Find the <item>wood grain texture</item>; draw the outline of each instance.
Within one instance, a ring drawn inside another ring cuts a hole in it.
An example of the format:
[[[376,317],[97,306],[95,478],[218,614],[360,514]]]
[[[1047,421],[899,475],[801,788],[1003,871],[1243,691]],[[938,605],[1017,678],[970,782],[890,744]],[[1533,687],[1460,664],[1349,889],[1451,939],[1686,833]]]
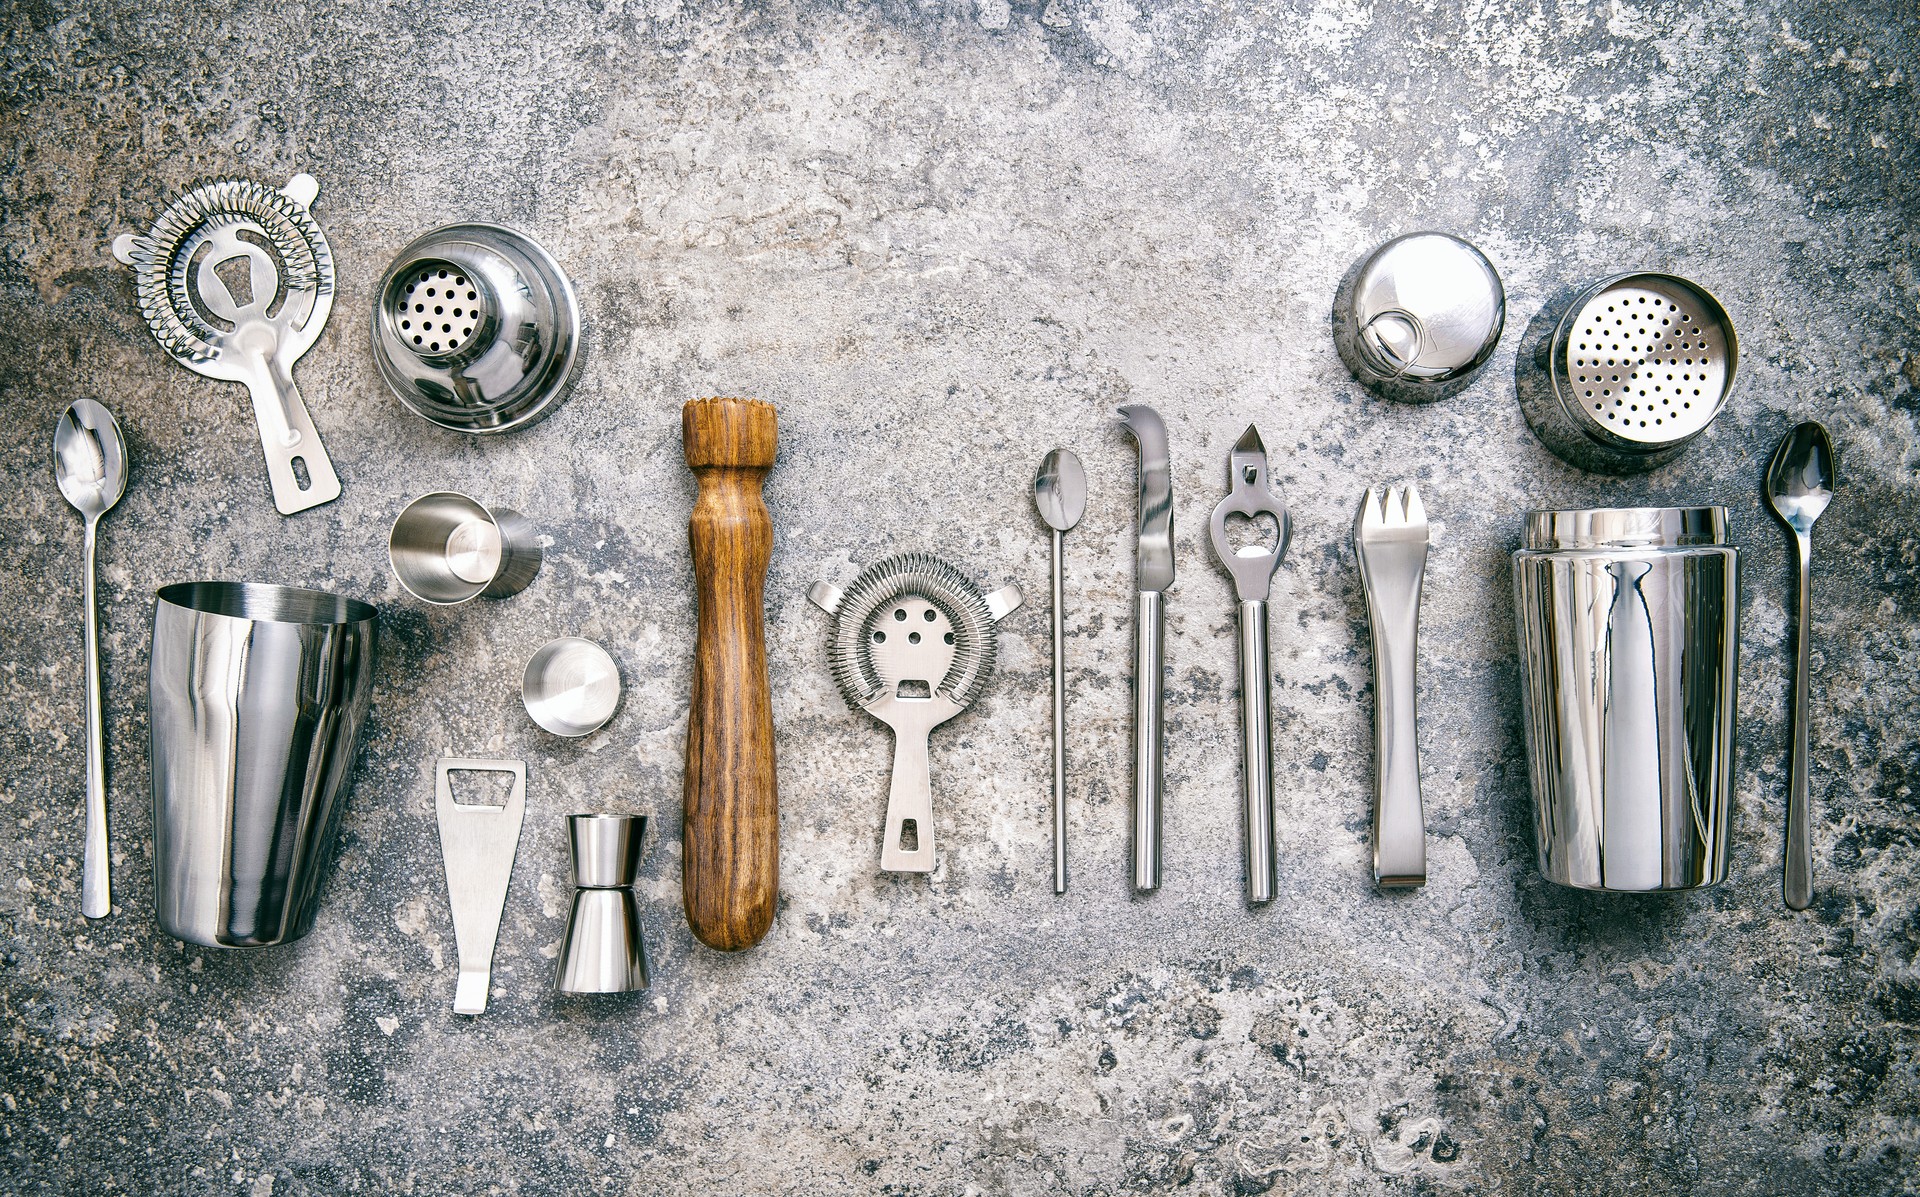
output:
[[[716,398],[691,401],[682,408],[685,460],[697,476],[698,490],[688,527],[698,605],[695,654],[685,766],[683,896],[689,924],[698,939],[717,950],[735,951],[755,945],[771,927],[778,899],[779,827],[775,752],[765,651],[763,589],[773,541],[772,524],[760,490],[777,452],[777,416],[772,405],[749,399]]]

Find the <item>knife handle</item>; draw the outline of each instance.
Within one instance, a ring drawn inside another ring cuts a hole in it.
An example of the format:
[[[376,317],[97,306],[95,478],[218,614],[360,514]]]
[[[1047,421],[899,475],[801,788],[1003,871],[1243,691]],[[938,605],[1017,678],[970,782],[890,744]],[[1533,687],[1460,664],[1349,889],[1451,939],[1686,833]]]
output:
[[[1149,892],[1159,888],[1161,877],[1162,702],[1164,685],[1164,619],[1163,594],[1157,591],[1139,591],[1136,596],[1135,636],[1136,640],[1134,720],[1135,732],[1133,831],[1133,884],[1136,891]]]
[[[773,541],[772,522],[760,490],[777,452],[777,416],[772,405],[752,399],[715,398],[691,401],[683,407],[683,448],[699,487],[689,522],[689,538],[698,604],[694,665],[685,759],[683,834],[683,897],[690,928],[704,944],[723,951],[741,950],[758,942],[771,926],[778,898],[778,810],[775,747],[765,649],[763,589]]]

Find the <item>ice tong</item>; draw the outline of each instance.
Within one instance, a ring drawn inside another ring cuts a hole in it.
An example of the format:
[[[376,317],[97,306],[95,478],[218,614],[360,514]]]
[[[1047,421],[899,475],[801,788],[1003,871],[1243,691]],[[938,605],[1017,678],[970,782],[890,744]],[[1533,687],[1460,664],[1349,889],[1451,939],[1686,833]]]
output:
[[[1366,597],[1371,637],[1375,708],[1376,783],[1373,810],[1374,872],[1376,884],[1385,887],[1420,886],[1426,881],[1423,805],[1419,785],[1415,695],[1418,615],[1428,543],[1428,524],[1416,486],[1368,489],[1354,526],[1354,544]]]
[[[1287,550],[1292,529],[1285,505],[1268,490],[1266,450],[1254,426],[1250,425],[1228,455],[1230,491],[1211,514],[1210,533],[1215,554],[1234,581],[1237,596],[1243,727],[1243,794],[1245,813],[1246,893],[1249,903],[1265,903],[1273,900],[1276,880],[1269,705],[1270,680],[1268,603],[1271,580]],[[1261,516],[1270,516],[1277,524],[1277,540],[1271,548],[1260,540],[1235,548],[1227,536],[1227,518],[1235,515],[1257,522]]]

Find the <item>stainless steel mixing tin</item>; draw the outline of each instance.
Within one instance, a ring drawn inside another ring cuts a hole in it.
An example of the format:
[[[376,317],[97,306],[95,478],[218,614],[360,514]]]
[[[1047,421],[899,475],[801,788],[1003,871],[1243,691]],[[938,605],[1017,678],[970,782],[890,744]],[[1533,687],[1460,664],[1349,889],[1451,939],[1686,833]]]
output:
[[[551,255],[529,236],[494,224],[465,223],[434,228],[403,248],[387,271],[376,294],[372,322],[374,358],[383,377],[405,405],[430,422],[455,431],[478,434],[502,433],[530,425],[549,413],[569,393],[579,368],[581,344],[578,305],[569,280]]]
[[[1584,470],[1616,474],[1644,472],[1673,461],[1715,419],[1732,393],[1738,370],[1738,341],[1731,319],[1720,301],[1699,285],[1670,274],[1639,272],[1605,278],[1577,295],[1556,323],[1544,364],[1548,384],[1517,387],[1523,412],[1537,437],[1560,458]]]
[[[150,710],[156,913],[163,930],[181,939],[206,946],[247,947],[286,943],[304,936],[312,927],[321,880],[331,864],[339,819],[350,784],[359,733],[370,706],[378,614],[370,604],[317,591],[250,583],[196,582],[166,586],[157,593],[150,677]]]
[[[1548,880],[1577,888],[1612,891],[1682,890],[1719,883],[1726,877],[1736,692],[1738,551],[1725,543],[1724,507],[1531,511],[1522,548],[1513,555],[1516,618],[1539,867]]]

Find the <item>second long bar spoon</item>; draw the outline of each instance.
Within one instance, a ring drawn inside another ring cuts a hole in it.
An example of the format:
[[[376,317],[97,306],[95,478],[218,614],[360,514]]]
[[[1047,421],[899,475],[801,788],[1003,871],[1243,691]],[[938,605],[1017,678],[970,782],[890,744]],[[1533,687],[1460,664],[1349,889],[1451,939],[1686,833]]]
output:
[[[1087,487],[1082,463],[1071,450],[1055,449],[1046,456],[1034,481],[1035,506],[1051,530],[1051,622],[1053,657],[1053,777],[1054,893],[1063,894],[1067,887],[1067,841],[1065,782],[1065,690],[1063,588],[1063,534],[1075,526],[1084,514]]]
[[[1834,453],[1826,429],[1816,421],[1797,424],[1781,441],[1769,465],[1766,483],[1768,504],[1794,536],[1797,550],[1798,593],[1791,771],[1783,885],[1785,903],[1791,910],[1803,910],[1811,903],[1812,875],[1809,800],[1809,728],[1811,561],[1811,529],[1832,500],[1835,481]]]
[[[1274,898],[1277,868],[1275,847],[1271,763],[1269,643],[1268,601],[1272,579],[1290,543],[1291,521],[1285,507],[1268,489],[1266,451],[1255,427],[1250,425],[1229,454],[1230,493],[1211,512],[1211,541],[1217,558],[1233,579],[1237,595],[1243,726],[1243,781],[1247,901],[1257,905]],[[1260,516],[1270,517],[1276,524],[1277,540],[1270,549],[1261,539],[1234,547],[1226,523],[1234,515],[1258,525]]]
[[[90,919],[108,916],[111,906],[95,562],[98,522],[123,496],[127,478],[126,440],[109,409],[90,399],[77,399],[59,419],[53,442],[54,469],[59,490],[86,521],[83,576],[86,707],[86,794],[81,913]]]

